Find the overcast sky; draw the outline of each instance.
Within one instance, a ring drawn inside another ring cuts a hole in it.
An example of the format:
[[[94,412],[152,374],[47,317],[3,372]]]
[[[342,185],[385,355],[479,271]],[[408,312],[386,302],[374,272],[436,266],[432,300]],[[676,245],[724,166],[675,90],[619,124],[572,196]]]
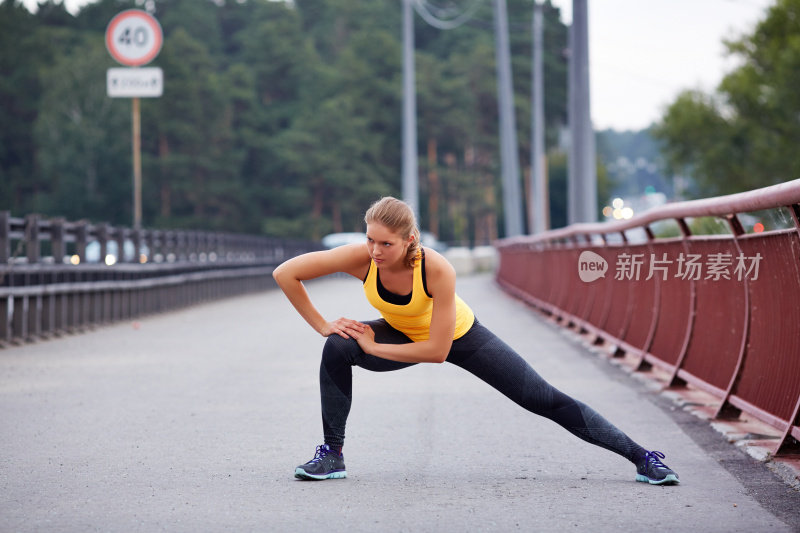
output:
[[[647,127],[662,116],[664,108],[684,89],[700,89],[711,93],[726,74],[736,67],[735,59],[726,56],[723,40],[752,32],[757,22],[765,17],[768,8],[775,0],[589,0],[590,73],[592,117],[595,129],[639,129]],[[572,0],[553,0],[553,4],[561,8],[566,23],[571,21]]]
[[[641,129],[660,119],[665,107],[672,102],[680,91],[687,89],[701,89],[707,92],[713,91],[726,73],[735,67],[735,61],[724,54],[723,40],[751,32],[775,0],[588,0],[589,16],[591,104],[594,128]],[[553,4],[561,8],[565,23],[571,22],[572,0],[552,0]],[[68,10],[73,11],[88,0],[64,0]],[[26,5],[35,5],[37,0],[25,0]]]

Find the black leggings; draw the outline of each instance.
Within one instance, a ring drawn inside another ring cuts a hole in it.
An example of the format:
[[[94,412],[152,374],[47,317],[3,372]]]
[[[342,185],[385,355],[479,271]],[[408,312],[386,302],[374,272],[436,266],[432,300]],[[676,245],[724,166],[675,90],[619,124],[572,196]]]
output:
[[[463,336],[453,342],[447,361],[472,373],[527,410],[552,420],[583,440],[614,452],[635,463],[646,451],[591,408],[561,392],[546,382],[534,369],[511,348],[476,320],[471,329]],[[323,350],[320,371],[320,384],[324,438],[326,444],[336,448],[344,446],[345,427],[352,400],[352,365],[379,372],[405,368],[414,364],[393,361],[366,354],[354,340],[330,335]],[[375,340],[380,343],[402,344],[412,342],[409,338],[382,320],[366,322],[375,330]]]

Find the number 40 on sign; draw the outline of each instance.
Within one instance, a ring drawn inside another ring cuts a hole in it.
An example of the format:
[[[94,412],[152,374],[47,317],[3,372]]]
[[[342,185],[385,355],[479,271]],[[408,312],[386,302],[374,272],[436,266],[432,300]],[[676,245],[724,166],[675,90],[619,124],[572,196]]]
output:
[[[154,17],[145,11],[134,9],[130,9],[119,13],[112,19],[107,27],[105,38],[106,46],[110,54],[117,62],[130,67],[137,67],[145,65],[151,61],[159,54],[163,41],[163,33],[160,25]]]

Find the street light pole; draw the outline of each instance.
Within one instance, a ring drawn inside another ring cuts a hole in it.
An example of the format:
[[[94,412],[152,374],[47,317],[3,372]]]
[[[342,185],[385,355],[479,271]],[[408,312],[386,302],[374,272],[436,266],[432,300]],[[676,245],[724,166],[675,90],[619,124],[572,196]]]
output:
[[[521,196],[519,180],[519,165],[517,153],[517,144],[513,106],[512,80],[510,64],[510,56],[508,32],[507,9],[505,0],[493,0],[495,24],[498,100],[500,123],[501,167],[503,190],[505,225],[505,237],[523,235],[523,218],[521,208]]]
[[[589,66],[588,23],[588,11],[587,0],[573,0],[573,19],[570,31],[569,96],[569,119],[571,138],[568,172],[568,224],[597,221],[597,185],[594,132],[591,120]]]
[[[415,69],[414,52],[415,47],[414,38],[413,12],[411,2],[414,0],[403,0],[403,147],[402,182],[402,196],[404,201],[409,204],[419,220],[417,135],[416,116]]]
[[[533,46],[532,55],[532,104],[531,129],[532,133],[531,146],[531,181],[529,205],[529,233],[534,234],[541,233],[547,229],[548,210],[549,202],[545,172],[545,149],[544,132],[545,122],[544,107],[543,48],[543,7],[538,1],[534,0],[534,5],[532,21]]]

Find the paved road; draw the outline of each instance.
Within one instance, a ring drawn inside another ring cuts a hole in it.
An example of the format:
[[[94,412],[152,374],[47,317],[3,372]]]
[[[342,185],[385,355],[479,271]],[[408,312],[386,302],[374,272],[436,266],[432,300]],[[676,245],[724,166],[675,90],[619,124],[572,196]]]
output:
[[[700,423],[688,421],[657,394],[569,340],[518,302],[497,291],[489,276],[460,278],[458,289],[482,321],[523,354],[552,384],[590,404],[645,446],[661,450],[683,481],[679,487],[656,487],[634,482],[634,467],[610,452],[585,444],[551,422],[526,413],[474,377],[451,365],[422,365],[384,375],[355,370],[355,400],[345,450],[349,479],[323,482],[295,481],[292,468],[310,458],[321,436],[316,371],[323,339],[314,336],[277,291],[234,299],[100,329],[90,333],[0,351],[0,531],[118,532],[189,531],[544,531],[797,531],[800,526],[798,493]],[[310,283],[311,293],[327,316],[374,317],[354,280],[332,279]]]

